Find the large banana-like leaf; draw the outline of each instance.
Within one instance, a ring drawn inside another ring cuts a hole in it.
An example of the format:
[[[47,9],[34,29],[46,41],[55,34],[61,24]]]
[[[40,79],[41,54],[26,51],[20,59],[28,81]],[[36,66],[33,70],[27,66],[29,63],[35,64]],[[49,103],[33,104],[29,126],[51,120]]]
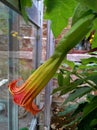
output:
[[[76,0],[88,7],[97,12],[97,0]]]
[[[76,22],[81,18],[83,17],[93,11],[90,9],[90,8],[83,4],[79,3],[78,4],[75,9],[74,12],[74,13],[72,17],[72,25]]]
[[[68,23],[68,19],[72,16],[74,9],[76,5],[76,1],[74,0],[44,0],[44,3],[46,7],[46,11],[44,15],[45,20],[46,19],[50,19],[51,21],[51,26],[54,36],[57,37],[67,25]]]

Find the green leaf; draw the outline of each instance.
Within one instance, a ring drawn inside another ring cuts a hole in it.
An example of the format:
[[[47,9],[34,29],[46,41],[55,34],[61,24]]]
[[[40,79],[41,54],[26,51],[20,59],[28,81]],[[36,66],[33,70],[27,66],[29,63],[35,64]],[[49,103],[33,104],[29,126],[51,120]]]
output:
[[[63,86],[63,75],[60,71],[60,73],[58,73],[58,84],[59,86]]]
[[[25,7],[32,7],[32,0],[25,0],[26,4],[25,2]]]
[[[91,57],[86,59],[81,59],[82,64],[85,64],[83,65],[90,63],[97,63],[97,58],[95,57]]]
[[[59,91],[63,90],[63,88],[62,87],[59,87],[55,88],[52,92],[52,94],[54,94],[58,92]]]
[[[66,59],[62,62],[64,62],[63,65],[64,67],[64,64],[68,65],[68,68],[69,66],[72,70],[74,68],[75,64],[73,61],[70,61]]]
[[[78,106],[78,104],[71,104],[67,106],[66,106],[63,112],[59,112],[59,114],[57,115],[61,116],[65,116],[65,115],[70,113],[74,111]]]
[[[88,119],[84,121],[79,124],[78,125],[78,130],[94,130],[89,126]]]
[[[21,128],[18,130],[28,130],[28,128],[24,127],[25,128]]]
[[[63,79],[63,86],[67,86],[70,85],[70,73],[68,71],[66,75]]]
[[[91,102],[92,100],[95,96],[96,95],[93,95],[89,93],[89,95],[88,93],[86,98],[87,102]]]
[[[61,89],[60,95],[63,95],[69,92],[71,92],[71,91],[76,89],[76,87],[79,87],[77,86],[83,83],[83,80],[82,79],[78,79],[68,85],[64,86],[66,85],[64,85],[63,89]]]
[[[93,119],[90,124],[91,127],[92,125],[92,127],[96,125],[97,125],[97,119]]]
[[[76,99],[76,98],[80,98],[91,91],[92,89],[90,87],[86,86],[82,87],[80,87],[75,89],[75,91],[73,91],[73,92],[69,94],[68,98],[66,99],[64,103],[70,102]]]
[[[32,6],[32,0],[20,0],[20,2],[21,10],[20,10],[24,19],[26,22],[27,24],[28,20],[28,16],[26,11],[26,7],[27,8]]]
[[[87,80],[89,80],[93,81],[96,85],[97,87],[97,72],[95,72],[91,73],[91,74],[87,76]]]
[[[95,60],[95,58],[92,60],[90,57],[89,59],[83,60],[82,64],[78,67],[78,71],[79,69],[80,71],[84,77],[87,76],[91,75],[90,74],[90,72],[93,73],[95,72],[96,74],[97,70],[96,67],[97,69],[97,60]],[[93,61],[94,59],[95,61]]]
[[[67,25],[68,24],[68,20],[72,15],[74,9],[76,5],[76,4],[75,0],[44,0],[44,3],[46,7],[46,11],[44,15],[44,18],[47,19],[51,20],[51,26],[54,36],[57,37]]]
[[[91,10],[90,10],[87,6],[80,3],[79,2],[75,9],[72,19],[72,25],[75,23],[81,18],[89,14],[91,14],[89,13],[93,11]]]
[[[88,115],[93,111],[96,109],[97,109],[97,96],[95,96],[91,102],[87,104],[83,110],[83,118],[84,118]]]
[[[86,106],[87,102],[85,101],[81,102],[78,104],[78,105],[77,109],[73,112],[72,116],[75,116],[79,114],[80,113],[82,113],[84,107]],[[82,116],[82,115],[81,114],[81,116]]]
[[[67,88],[67,90],[70,83],[70,73],[66,73],[68,74],[63,78],[62,72],[61,74],[59,73],[58,81],[59,85],[58,83],[59,87],[55,88],[52,93],[53,94],[59,91],[61,91],[61,92],[65,89]]]
[[[32,0],[20,0],[21,8],[31,7],[32,5]]]
[[[86,117],[82,119],[80,123],[78,125],[78,130],[84,130],[82,129],[87,130],[96,130],[93,128],[95,127],[91,125],[91,122],[95,119],[97,119],[97,108],[92,111],[93,112],[88,113],[88,115]]]
[[[78,1],[84,5],[88,6],[89,8],[97,12],[97,0],[76,0]]]
[[[97,65],[97,64],[93,63],[92,63],[85,65],[83,64],[79,66],[79,68],[82,72],[84,75],[88,75],[89,73],[88,72],[89,70],[94,71],[96,71]]]

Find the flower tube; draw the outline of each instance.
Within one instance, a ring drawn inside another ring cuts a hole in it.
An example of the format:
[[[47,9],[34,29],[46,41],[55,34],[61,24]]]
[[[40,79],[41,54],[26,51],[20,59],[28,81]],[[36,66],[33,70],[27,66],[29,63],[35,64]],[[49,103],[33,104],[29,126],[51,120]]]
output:
[[[38,112],[42,110],[42,109],[39,110],[35,104],[34,105],[33,101],[35,98],[45,86],[51,78],[55,72],[59,63],[59,60],[58,59],[54,60],[51,57],[46,63],[42,65],[27,79],[23,85],[19,86],[16,85],[19,80],[20,80],[22,79],[15,80],[10,83],[8,87],[9,87],[9,91],[10,91],[14,98],[14,102],[20,106],[24,107],[26,110],[30,112],[34,115]]]
[[[20,87],[15,84],[19,81],[17,80],[15,80],[11,82],[8,86],[11,93],[13,97],[15,103],[23,107],[28,111],[35,115],[37,113],[40,111],[41,111],[41,109],[39,110],[37,106],[33,103],[33,101],[35,98],[46,85],[53,76],[57,70],[64,58],[70,49],[72,49],[76,44],[80,42],[89,31],[91,28],[91,24],[93,20],[94,16],[92,15],[88,15],[90,16],[85,16],[85,18],[80,19],[78,22],[73,25],[69,31],[62,39],[59,43],[55,50],[53,55],[43,64],[26,80],[24,84],[20,86]]]

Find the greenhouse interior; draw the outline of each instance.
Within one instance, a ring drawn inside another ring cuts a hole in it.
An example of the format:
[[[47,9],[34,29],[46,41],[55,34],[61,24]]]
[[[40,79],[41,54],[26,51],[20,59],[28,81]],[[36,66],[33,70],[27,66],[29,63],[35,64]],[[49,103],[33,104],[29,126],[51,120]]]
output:
[[[97,30],[97,0],[92,1],[90,0],[51,0],[0,0],[0,130],[97,130]]]

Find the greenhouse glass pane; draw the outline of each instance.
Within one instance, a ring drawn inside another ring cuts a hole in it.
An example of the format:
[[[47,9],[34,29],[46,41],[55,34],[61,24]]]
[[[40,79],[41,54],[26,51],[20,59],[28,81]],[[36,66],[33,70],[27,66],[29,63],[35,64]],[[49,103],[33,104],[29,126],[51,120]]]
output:
[[[14,11],[9,8],[2,3],[0,1],[0,130],[17,130],[20,128],[26,127],[29,128],[33,117],[30,113],[26,112],[23,108],[19,107],[15,104],[14,105],[12,97],[10,94],[8,90],[8,83],[15,79],[22,78],[22,80],[19,84],[21,85],[31,74],[36,67],[36,57],[37,53],[36,52],[37,32],[37,28],[36,26],[31,24],[32,23],[25,23],[25,22],[21,16]]]
[[[8,8],[6,8],[1,2],[0,4],[0,130],[7,130],[8,128],[8,108],[7,110],[8,106],[8,88],[7,90],[8,86],[7,88],[8,80],[8,25],[9,27],[8,22]]]
[[[13,102],[13,98],[11,94],[9,93],[8,88],[8,84],[15,79],[21,78],[22,80],[18,83],[17,84],[18,86],[23,84],[26,80],[40,64],[41,54],[41,38],[42,38],[40,26],[41,21],[40,17],[40,13],[38,5],[39,1],[35,0],[33,0],[33,7],[27,10],[29,16],[30,22],[26,23],[21,15],[17,13],[16,9],[12,7],[9,3],[10,0],[5,1],[1,0],[3,1],[0,1],[0,130],[19,130],[19,129],[27,127],[28,129],[32,129],[32,128],[37,126],[37,121],[36,116],[34,116],[28,112],[26,112],[23,108],[18,106]],[[32,126],[33,119],[35,119],[36,123]],[[35,99],[36,104],[40,104],[39,99],[39,101]]]

